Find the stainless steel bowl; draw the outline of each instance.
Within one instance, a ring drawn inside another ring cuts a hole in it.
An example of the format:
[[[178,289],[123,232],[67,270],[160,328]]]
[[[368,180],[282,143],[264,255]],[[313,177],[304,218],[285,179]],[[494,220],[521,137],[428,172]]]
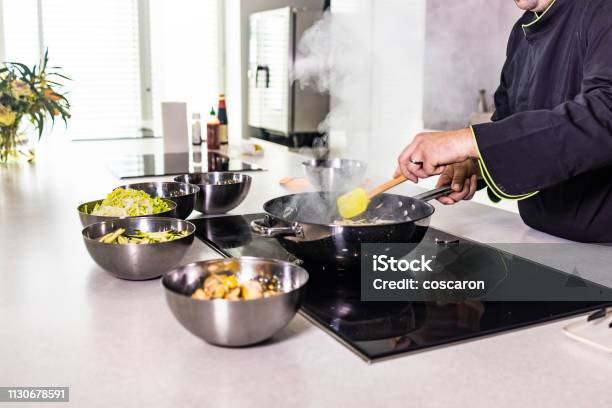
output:
[[[191,214],[195,207],[196,196],[200,189],[197,185],[179,182],[144,182],[125,185],[119,188],[131,189],[143,191],[153,197],[167,198],[177,204],[176,213],[177,218],[185,219]]]
[[[83,227],[96,223],[116,219],[128,219],[142,217],[176,217],[176,210],[177,204],[170,200],[162,198],[162,200],[166,202],[170,208],[170,210],[155,214],[139,216],[134,216],[119,218],[120,217],[104,216],[94,215],[90,214],[96,204],[101,203],[103,199],[87,202],[82,204],[77,207],[81,223]]]
[[[343,159],[331,159],[327,160],[313,159],[302,163],[306,175],[314,187],[322,191],[347,191],[358,186],[364,181],[368,164],[362,161]]]
[[[259,343],[271,337],[289,323],[299,308],[303,291],[308,280],[308,273],[302,268],[294,264],[278,260],[250,257],[203,261],[185,265],[166,273],[162,279],[168,305],[173,314],[186,329],[196,336],[212,344],[231,347],[244,346]],[[236,261],[239,265],[238,280],[245,280],[265,274],[271,274],[277,277],[281,283],[282,293],[271,297],[253,300],[241,300],[233,301],[220,299],[212,300],[197,300],[190,297],[197,287],[201,287],[205,279],[214,271],[235,269]]]
[[[82,231],[83,240],[90,255],[99,266],[118,278],[130,280],[144,280],[156,278],[179,265],[181,260],[194,240],[195,225],[190,222],[173,218],[153,217],[136,217],[100,222],[85,227]],[[97,239],[110,232],[114,231],[119,228],[125,228],[129,234],[137,229],[148,232],[160,231],[174,229],[178,231],[186,230],[190,233],[184,237],[168,242],[153,244],[109,244],[101,243]]]
[[[242,203],[246,197],[250,189],[252,178],[247,175],[231,172],[211,172],[207,173],[193,173],[175,177],[174,181],[194,184],[200,187],[200,191],[197,195],[195,209],[201,213],[213,215],[227,213]]]

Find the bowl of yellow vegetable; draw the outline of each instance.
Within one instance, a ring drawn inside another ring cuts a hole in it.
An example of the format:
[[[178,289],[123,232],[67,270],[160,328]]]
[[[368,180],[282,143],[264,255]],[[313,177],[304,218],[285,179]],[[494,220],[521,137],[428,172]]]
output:
[[[158,278],[165,272],[177,267],[194,240],[195,225],[187,221],[173,218],[157,217],[135,217],[99,222],[86,226],[82,231],[83,240],[90,255],[99,266],[118,278],[130,280],[144,280]]]
[[[83,227],[95,223],[114,219],[123,218],[152,216],[161,217],[176,217],[176,212],[177,204],[169,199],[158,197],[152,197],[144,191],[132,189],[117,188],[110,193],[103,199],[87,202],[82,204],[77,207],[81,223]]]
[[[309,277],[305,269],[295,264],[274,259],[251,257],[209,260],[184,265],[165,273],[162,280],[168,306],[174,316],[184,328],[196,336],[211,344],[229,347],[237,347],[257,344],[273,336],[289,323],[297,312]]]

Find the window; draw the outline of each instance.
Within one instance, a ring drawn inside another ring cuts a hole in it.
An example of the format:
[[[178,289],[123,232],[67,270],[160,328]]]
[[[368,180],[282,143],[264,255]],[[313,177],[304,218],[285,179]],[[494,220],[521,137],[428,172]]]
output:
[[[137,136],[141,125],[141,110],[137,0],[107,0],[96,2],[96,11],[92,11],[92,2],[77,0],[43,0],[42,5],[43,27],[43,42],[49,47],[52,64],[61,66],[74,81],[67,83],[72,109],[72,119],[67,133],[73,138],[89,138],[130,137]]]
[[[31,65],[37,62],[42,51],[48,46],[52,66],[60,66],[74,80],[66,83],[73,115],[66,133],[73,139],[104,139],[136,137],[153,133],[159,136],[161,128],[160,102],[165,101],[183,101],[188,103],[188,111],[206,113],[215,100],[220,88],[219,26],[220,0],[107,0],[95,2],[79,0],[0,0],[0,60],[17,61]],[[62,132],[62,125],[53,131]]]

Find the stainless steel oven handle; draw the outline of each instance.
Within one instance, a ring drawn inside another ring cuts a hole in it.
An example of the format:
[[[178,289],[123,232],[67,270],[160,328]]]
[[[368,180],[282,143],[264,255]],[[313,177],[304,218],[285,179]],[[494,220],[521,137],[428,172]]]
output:
[[[265,219],[258,219],[251,221],[250,226],[252,232],[260,236],[267,237],[292,236],[303,237],[303,227],[299,223],[295,222],[287,227],[270,227],[265,225],[266,221]]]

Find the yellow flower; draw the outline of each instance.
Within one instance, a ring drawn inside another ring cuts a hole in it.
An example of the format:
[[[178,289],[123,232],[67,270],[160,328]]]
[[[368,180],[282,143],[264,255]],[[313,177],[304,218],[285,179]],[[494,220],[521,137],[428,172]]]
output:
[[[17,114],[8,107],[6,107],[2,105],[0,105],[0,125],[2,125],[8,127],[12,126],[15,122]]]
[[[32,92],[29,85],[25,82],[21,80],[15,80],[11,82],[11,92],[16,99],[20,99],[22,97],[27,97],[25,98],[32,96]]]

